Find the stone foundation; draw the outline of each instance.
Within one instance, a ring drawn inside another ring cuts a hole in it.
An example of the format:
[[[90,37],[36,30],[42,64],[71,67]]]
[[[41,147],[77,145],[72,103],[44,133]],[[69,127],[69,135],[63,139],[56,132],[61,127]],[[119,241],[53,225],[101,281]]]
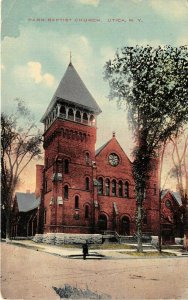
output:
[[[34,242],[39,243],[44,243],[53,245],[72,244],[81,244],[85,243],[92,244],[102,244],[102,235],[100,234],[76,234],[58,233],[49,233],[45,234],[36,234],[33,239]]]

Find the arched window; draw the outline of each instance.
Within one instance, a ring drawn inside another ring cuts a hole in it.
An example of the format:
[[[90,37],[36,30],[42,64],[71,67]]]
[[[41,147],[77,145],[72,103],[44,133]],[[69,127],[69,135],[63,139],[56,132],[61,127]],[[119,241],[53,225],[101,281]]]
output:
[[[109,196],[110,194],[110,180],[108,179],[107,178],[105,182],[106,192],[106,196]]]
[[[143,218],[143,224],[146,225],[147,225],[147,218],[146,214]]]
[[[65,185],[64,188],[64,199],[68,199],[68,185]]]
[[[88,151],[85,155],[85,158],[86,164],[89,164],[89,156],[90,158]]]
[[[73,109],[71,107],[68,112],[68,119],[73,120],[74,120],[74,116]]]
[[[83,122],[84,124],[88,124],[88,116],[86,112],[84,112],[83,115]]]
[[[107,229],[107,222],[108,224],[106,215],[102,214],[99,216],[99,221],[98,222],[99,226],[99,230],[102,231],[108,230]]]
[[[128,216],[124,216],[121,221],[120,227],[120,231],[121,235],[130,235],[130,220]]]
[[[77,196],[75,196],[75,209],[79,209],[79,197]]]
[[[116,196],[116,180],[112,180],[112,196]]]
[[[89,185],[89,178],[87,176],[85,179],[85,188],[88,192],[90,188]]]
[[[66,159],[64,161],[64,173],[67,174],[69,173],[69,161],[70,160]]]
[[[125,185],[125,198],[129,198],[129,184],[126,180]]]
[[[123,185],[122,181],[119,181],[118,187],[119,193],[119,197],[123,197]]]
[[[98,180],[98,195],[103,195],[103,178],[100,177]]]
[[[81,115],[80,111],[77,110],[76,112],[76,116],[74,117],[76,117],[76,121],[79,122],[81,122]]]
[[[60,109],[60,116],[64,118],[66,117],[66,110],[64,106],[61,106]]]
[[[89,205],[86,205],[85,208],[85,219],[88,219],[89,217]]]
[[[158,194],[157,193],[157,187],[155,183],[154,185],[154,195]]]

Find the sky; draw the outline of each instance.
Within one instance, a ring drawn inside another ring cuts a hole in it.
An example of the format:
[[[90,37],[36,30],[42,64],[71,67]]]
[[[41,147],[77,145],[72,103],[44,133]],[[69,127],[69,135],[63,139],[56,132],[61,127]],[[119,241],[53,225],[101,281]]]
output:
[[[156,46],[161,45],[170,45],[175,46],[188,45],[188,0],[182,0],[2,0],[2,60],[1,64],[2,84],[2,111],[9,113],[15,110],[15,98],[23,99],[34,115],[38,126],[43,129],[43,125],[40,120],[48,105],[70,61],[70,50],[72,63],[87,87],[103,111],[98,117],[98,125],[96,149],[112,137],[112,132],[116,131],[116,137],[124,150],[130,158],[134,145],[134,140],[126,116],[126,112],[118,108],[115,102],[108,100],[109,89],[108,83],[104,81],[103,76],[105,62],[113,58],[116,50],[125,46],[144,45]],[[27,189],[34,191],[35,187],[35,161],[23,174],[19,189],[23,191]],[[169,166],[166,165],[164,170],[167,172]]]

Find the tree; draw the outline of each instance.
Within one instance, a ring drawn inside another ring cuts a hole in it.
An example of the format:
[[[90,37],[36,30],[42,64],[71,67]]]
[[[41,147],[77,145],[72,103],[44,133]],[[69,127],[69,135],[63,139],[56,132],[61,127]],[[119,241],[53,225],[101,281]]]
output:
[[[188,133],[186,129],[185,129],[178,135],[176,135],[170,140],[172,145],[172,149],[171,156],[173,164],[173,168],[171,170],[171,176],[175,178],[177,181],[177,188],[180,194],[181,200],[182,200],[183,212],[184,237],[184,247],[187,251],[188,249]]]
[[[23,101],[17,99],[17,110],[15,114],[8,115],[4,113],[1,114],[1,181],[2,199],[1,206],[5,215],[6,223],[6,240],[9,240],[11,236],[11,223],[13,216],[13,197],[17,186],[20,180],[20,176],[23,171],[34,158],[40,158],[41,150],[40,146],[42,141],[42,136],[40,132],[37,128],[30,112],[25,105]]]
[[[177,132],[188,120],[188,78],[187,74],[188,62],[188,50],[186,46],[175,48],[169,46],[153,48],[149,46],[145,47],[139,46],[134,47],[124,47],[121,51],[117,51],[113,61],[108,61],[105,66],[105,80],[108,80],[110,88],[109,100],[115,99],[120,107],[128,110],[128,115],[135,139],[136,145],[134,150],[133,174],[135,182],[135,187],[137,210],[137,228],[138,252],[142,252],[142,231],[143,203],[145,199],[147,182],[152,168],[151,164],[152,160],[156,158],[161,145]]]

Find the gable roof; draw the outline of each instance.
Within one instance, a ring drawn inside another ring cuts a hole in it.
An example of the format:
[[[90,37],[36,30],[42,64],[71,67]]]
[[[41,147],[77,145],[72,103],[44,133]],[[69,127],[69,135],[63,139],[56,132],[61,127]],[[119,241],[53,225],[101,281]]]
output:
[[[94,112],[98,115],[101,111],[101,110],[97,103],[86,87],[76,70],[72,64],[73,63],[70,63],[53,97],[44,115],[41,120],[43,122],[45,118],[52,108],[56,102],[56,101],[61,99],[67,101],[65,102],[70,102],[73,104],[81,105],[81,106]]]
[[[162,195],[161,198],[163,199],[166,194],[169,193],[170,193],[177,203],[181,206],[182,204],[181,196],[179,192],[174,192],[168,189],[166,189],[162,191]]]
[[[115,141],[120,148],[122,152],[123,152],[125,156],[131,164],[132,164],[132,163],[127,155],[124,151],[121,146],[117,140],[115,136],[115,134],[113,134],[113,137],[108,141],[96,150],[95,154],[96,156],[100,154],[102,151],[102,150],[106,148],[109,143],[110,145],[110,142]],[[112,150],[113,152],[113,149]]]
[[[182,201],[181,196],[179,192],[171,192],[171,193],[179,205],[182,205]]]
[[[19,213],[20,212],[27,212],[37,208],[39,206],[40,202],[40,198],[36,199],[35,194],[33,193],[25,193],[17,192],[16,194],[16,198],[18,206]]]

